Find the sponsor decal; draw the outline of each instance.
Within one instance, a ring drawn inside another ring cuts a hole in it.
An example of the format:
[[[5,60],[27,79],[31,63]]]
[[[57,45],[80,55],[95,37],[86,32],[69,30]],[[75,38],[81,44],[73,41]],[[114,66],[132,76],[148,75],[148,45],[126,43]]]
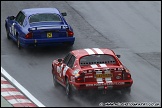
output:
[[[77,70],[74,70],[73,75],[74,75],[79,73],[79,69],[75,69]]]
[[[74,82],[75,81],[75,77],[73,76],[71,76],[71,81]]]
[[[86,84],[86,86],[103,86],[116,85],[124,85],[124,82],[113,82],[111,81],[106,83],[102,83],[90,84]]]
[[[120,79],[122,77],[120,76],[116,76],[116,79]]]
[[[93,76],[85,76],[85,78],[93,78]]]

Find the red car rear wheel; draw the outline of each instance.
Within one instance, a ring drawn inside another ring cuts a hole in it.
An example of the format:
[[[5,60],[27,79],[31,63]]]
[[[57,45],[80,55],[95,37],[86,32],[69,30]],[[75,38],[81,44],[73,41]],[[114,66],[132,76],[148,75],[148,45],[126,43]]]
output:
[[[53,73],[53,79],[54,87],[57,87],[58,85],[58,83],[56,79],[56,77]]]
[[[71,86],[69,83],[69,81],[70,80],[66,79],[66,94],[68,98],[72,98],[73,96],[73,94]]]

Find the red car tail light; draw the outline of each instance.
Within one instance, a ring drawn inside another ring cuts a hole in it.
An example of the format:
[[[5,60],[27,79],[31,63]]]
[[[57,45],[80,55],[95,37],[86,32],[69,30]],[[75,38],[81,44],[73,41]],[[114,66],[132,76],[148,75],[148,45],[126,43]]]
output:
[[[131,74],[126,72],[125,72],[123,76],[124,76],[123,80],[124,79],[128,80],[131,79]]]
[[[80,74],[76,74],[75,77],[75,81],[76,83],[80,83],[85,81],[85,76],[84,78],[85,74],[86,73],[82,73]]]
[[[129,74],[127,74],[127,78],[130,79],[131,77],[131,75]]]
[[[30,32],[24,37],[27,39],[31,39],[32,37],[32,33]]]
[[[68,37],[73,37],[74,33],[68,29],[67,28],[67,33]]]

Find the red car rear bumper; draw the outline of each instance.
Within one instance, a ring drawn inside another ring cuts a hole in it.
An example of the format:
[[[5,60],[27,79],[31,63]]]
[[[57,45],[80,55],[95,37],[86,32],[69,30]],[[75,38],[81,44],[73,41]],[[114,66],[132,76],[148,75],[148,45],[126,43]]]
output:
[[[102,89],[100,90],[105,89],[120,89],[124,88],[131,87],[133,83],[133,80],[131,79],[129,80],[122,80],[112,81],[108,81],[104,83],[105,82],[101,83],[93,82],[79,83],[71,82],[72,88],[75,90],[85,90],[88,89],[86,90],[95,89]]]

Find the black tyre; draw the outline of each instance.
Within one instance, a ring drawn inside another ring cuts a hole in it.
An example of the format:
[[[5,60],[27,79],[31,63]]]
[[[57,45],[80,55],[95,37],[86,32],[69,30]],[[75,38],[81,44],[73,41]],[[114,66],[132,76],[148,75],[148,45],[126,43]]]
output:
[[[70,43],[68,43],[68,46],[73,46],[74,42]]]
[[[19,38],[17,36],[17,45],[18,49],[21,49]]]
[[[9,35],[9,31],[6,27],[7,39],[11,39],[11,37]]]
[[[63,44],[67,47],[72,47],[74,43],[75,42],[68,42]]]
[[[56,79],[56,77],[53,73],[53,81],[54,87],[57,87],[58,85],[58,83]]]
[[[69,99],[71,99],[73,96],[71,85],[69,83],[68,79],[66,79],[66,94]]]

